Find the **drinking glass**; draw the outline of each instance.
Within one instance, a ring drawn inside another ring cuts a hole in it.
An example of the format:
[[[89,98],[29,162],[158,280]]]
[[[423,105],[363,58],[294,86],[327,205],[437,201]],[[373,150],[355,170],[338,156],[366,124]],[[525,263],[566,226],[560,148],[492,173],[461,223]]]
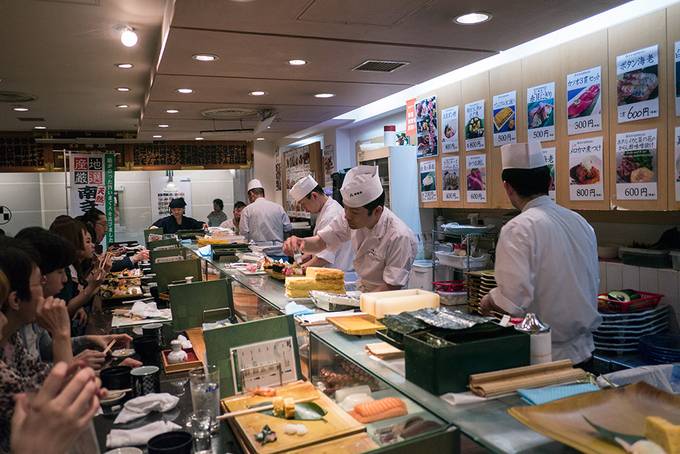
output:
[[[216,418],[220,413],[219,408],[220,404],[219,377],[219,371],[216,365],[209,365],[205,368],[200,368],[194,369],[189,372],[189,378],[192,402],[194,413],[203,410],[210,412],[212,420],[213,431],[218,429],[218,423]]]
[[[195,454],[212,453],[211,442],[211,434],[213,419],[212,412],[205,410],[199,410],[190,415],[187,420],[186,427],[193,437],[194,449]]]

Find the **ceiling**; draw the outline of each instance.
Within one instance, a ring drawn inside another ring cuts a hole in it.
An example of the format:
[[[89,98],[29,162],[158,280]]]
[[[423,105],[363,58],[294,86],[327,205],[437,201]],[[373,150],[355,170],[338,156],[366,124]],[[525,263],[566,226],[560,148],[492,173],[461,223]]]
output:
[[[30,0],[7,0],[0,3],[0,40],[5,44],[0,54],[0,90],[15,90],[38,95],[38,100],[26,104],[32,111],[20,114],[11,110],[12,105],[0,104],[0,130],[30,130],[37,124],[44,124],[51,130],[133,130],[145,141],[159,134],[165,139],[185,140],[200,136],[217,139],[253,139],[252,132],[211,134],[205,131],[254,128],[258,120],[255,114],[240,120],[210,120],[201,115],[204,110],[227,108],[275,111],[278,119],[260,136],[274,141],[378,99],[618,5],[626,2],[621,0],[486,0],[174,0]],[[397,60],[410,63],[390,74],[351,71],[367,59]],[[474,26],[455,25],[450,20],[459,14],[479,10],[493,14],[492,21]],[[121,46],[115,25],[131,24],[139,35],[139,44],[131,49]],[[219,55],[216,62],[197,62],[191,57],[199,52]],[[117,62],[132,62],[135,66],[131,71],[114,68]],[[46,118],[44,123],[18,121],[17,116]],[[308,60],[308,65],[294,67],[286,63],[293,58]],[[130,93],[117,93],[114,88],[123,85],[133,89]],[[320,99],[312,96],[317,93],[334,93],[332,98]],[[193,88],[193,94],[176,93],[179,87]],[[258,98],[248,93],[259,89],[268,93]],[[121,102],[131,105],[129,109],[116,109]],[[166,109],[178,109],[179,113],[167,114]],[[162,35],[166,38],[160,53]]]

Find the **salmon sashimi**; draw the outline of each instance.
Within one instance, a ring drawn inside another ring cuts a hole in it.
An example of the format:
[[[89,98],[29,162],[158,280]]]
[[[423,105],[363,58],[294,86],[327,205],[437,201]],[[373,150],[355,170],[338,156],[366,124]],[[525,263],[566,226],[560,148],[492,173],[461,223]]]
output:
[[[383,399],[367,402],[356,405],[350,415],[360,422],[364,424],[405,415],[408,413],[405,403],[400,399],[393,397],[389,397]]]

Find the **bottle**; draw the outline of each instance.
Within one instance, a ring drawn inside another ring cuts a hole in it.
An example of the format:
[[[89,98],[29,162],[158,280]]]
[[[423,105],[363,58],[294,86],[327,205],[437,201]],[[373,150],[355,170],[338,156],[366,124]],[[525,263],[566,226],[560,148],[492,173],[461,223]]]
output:
[[[171,345],[172,351],[168,355],[168,363],[173,364],[181,363],[186,361],[188,357],[187,353],[182,349],[180,340],[172,340]]]
[[[396,126],[394,125],[384,125],[384,146],[397,146],[397,141]]]

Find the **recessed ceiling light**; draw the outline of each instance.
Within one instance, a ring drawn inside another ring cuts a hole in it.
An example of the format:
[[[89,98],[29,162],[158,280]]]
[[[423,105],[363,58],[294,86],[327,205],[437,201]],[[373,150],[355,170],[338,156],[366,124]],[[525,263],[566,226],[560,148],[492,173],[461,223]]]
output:
[[[176,89],[177,92],[183,94],[189,94],[193,93],[193,89],[187,88],[180,88]]]
[[[470,25],[482,23],[491,20],[491,14],[482,12],[475,12],[457,16],[454,20],[454,22],[459,24],[466,25]]]
[[[121,37],[120,35],[121,43],[126,47],[134,47],[138,41],[138,37],[136,33],[133,28],[128,26],[124,26],[122,30]]]
[[[249,94],[252,96],[263,96],[267,94],[267,92],[263,91],[251,91]]]
[[[43,130],[48,128],[45,126],[34,126],[34,129],[39,130]]]
[[[197,141],[201,141],[205,139],[202,137],[196,137],[195,140]]]
[[[129,69],[133,68],[134,65],[130,63],[118,63],[114,65],[120,69]]]
[[[167,124],[158,124],[158,127],[161,128],[167,128],[170,126]]]
[[[330,98],[335,96],[335,94],[329,93],[321,93],[313,95],[317,98]]]
[[[116,87],[116,90],[120,92],[128,92],[132,90],[128,87]]]
[[[179,113],[179,110],[175,109],[168,109],[167,108],[166,113],[173,114]]]
[[[161,138],[164,136],[160,135],[153,135],[153,138]]]
[[[217,55],[213,54],[196,54],[192,56],[192,59],[202,62],[210,62],[218,60],[219,58]]]
[[[258,141],[263,141],[266,139],[262,137],[259,137],[255,139]]]
[[[308,64],[306,60],[298,59],[293,59],[288,61],[289,65],[294,66],[300,66]]]
[[[17,106],[18,107],[13,107],[12,110],[18,112],[25,112],[29,111],[29,108],[25,107]]]
[[[129,106],[128,104],[120,104],[115,106],[118,108],[123,109],[130,107]]]

